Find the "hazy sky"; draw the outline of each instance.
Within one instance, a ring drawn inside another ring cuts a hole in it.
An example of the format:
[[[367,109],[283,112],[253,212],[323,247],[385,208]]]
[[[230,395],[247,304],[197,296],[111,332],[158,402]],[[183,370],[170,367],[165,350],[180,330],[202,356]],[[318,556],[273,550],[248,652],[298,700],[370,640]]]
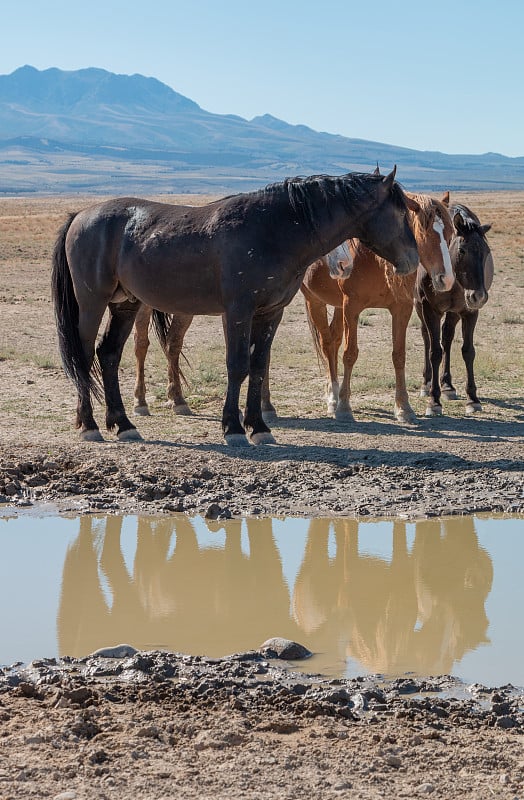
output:
[[[1,18],[0,74],[7,74],[26,63],[42,69],[54,66],[66,71],[93,66],[124,74],[140,73],[160,80],[209,111],[251,118],[266,113],[319,130],[419,149],[458,153],[498,152],[512,156],[524,156],[524,3],[520,0],[418,0],[357,0],[262,0],[258,2],[231,0],[157,0],[153,2],[110,0],[66,4],[61,0],[22,0],[4,5]]]

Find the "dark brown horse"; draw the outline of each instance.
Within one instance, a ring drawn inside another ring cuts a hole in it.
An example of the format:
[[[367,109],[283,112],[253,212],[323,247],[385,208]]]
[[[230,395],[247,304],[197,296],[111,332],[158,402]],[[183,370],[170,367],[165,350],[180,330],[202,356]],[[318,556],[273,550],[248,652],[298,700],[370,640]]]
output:
[[[402,422],[414,422],[415,415],[410,405],[406,388],[405,371],[406,334],[412,312],[415,275],[395,275],[391,266],[357,240],[350,243],[353,256],[353,268],[350,275],[341,280],[332,280],[322,262],[316,261],[307,271],[301,288],[306,300],[306,308],[317,351],[327,368],[327,410],[341,420],[349,421],[353,419],[350,401],[352,371],[358,356],[358,323],[361,312],[367,308],[387,308],[391,314],[393,351],[392,355],[396,385],[394,411],[396,419]],[[437,292],[450,288],[454,280],[448,248],[453,232],[451,220],[444,204],[426,195],[412,194],[410,198],[416,202],[417,209],[409,212],[409,220],[417,242],[421,264],[420,269]],[[340,390],[338,380],[338,354],[344,333],[345,343],[343,358],[344,376]],[[334,306],[334,317],[328,323],[327,306]],[[270,400],[263,391],[263,402]]]
[[[183,393],[182,385],[183,375],[180,364],[185,335],[193,319],[193,315],[175,313],[171,317],[171,322],[165,336],[164,349],[168,365],[167,404],[171,406],[176,415],[186,416],[192,413]],[[148,416],[150,412],[146,397],[145,362],[150,343],[149,330],[153,308],[142,305],[136,316],[134,330],[134,346],[136,362],[135,399],[134,414]],[[353,262],[350,250],[346,242],[327,254],[322,260],[332,278],[341,278],[351,273]],[[264,410],[265,379],[262,390],[262,409]]]
[[[421,328],[424,341],[425,355],[421,395],[429,397],[425,416],[442,415],[441,394],[451,401],[458,398],[452,382],[450,368],[450,354],[456,326],[461,319],[463,337],[462,354],[467,370],[466,392],[466,413],[472,413],[482,410],[475,383],[473,366],[475,357],[474,334],[479,312],[488,300],[488,291],[493,279],[494,267],[491,252],[485,236],[492,225],[482,225],[476,215],[464,205],[456,204],[449,208],[455,231],[450,247],[450,254],[457,281],[450,291],[437,294],[423,272],[418,269],[416,277],[415,307],[421,321]],[[442,373],[439,385],[439,373],[443,355],[444,357]],[[444,317],[441,342],[441,322]]]
[[[249,375],[244,422],[254,444],[274,441],[261,413],[261,388],[273,339],[285,307],[298,290],[309,263],[355,235],[383,257],[392,262],[400,273],[410,273],[418,264],[417,246],[406,217],[410,202],[395,181],[395,170],[387,176],[353,173],[337,177],[325,176],[290,179],[258,191],[231,196],[201,207],[178,206],[126,197],[97,204],[71,216],[60,232],[54,249],[52,281],[54,307],[63,366],[78,390],[77,425],[83,439],[99,441],[102,437],[93,415],[91,393],[101,394],[94,367],[96,337],[105,312],[109,308],[109,320],[96,352],[106,405],[106,424],[109,431],[116,427],[120,440],[141,438],[125,413],[118,380],[118,369],[124,344],[131,332],[140,302],[153,307],[160,326],[163,315],[171,313],[225,315],[228,385],[221,425],[228,444],[242,445],[247,442],[240,419],[239,395],[242,382]]]

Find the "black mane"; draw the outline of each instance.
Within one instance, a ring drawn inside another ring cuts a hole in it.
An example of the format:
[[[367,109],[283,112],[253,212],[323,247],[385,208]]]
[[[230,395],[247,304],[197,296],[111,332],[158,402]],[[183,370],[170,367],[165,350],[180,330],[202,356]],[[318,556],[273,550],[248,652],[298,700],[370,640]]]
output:
[[[333,176],[322,174],[305,177],[298,176],[287,178],[283,181],[271,184],[258,191],[269,196],[283,193],[287,194],[291,206],[301,223],[305,224],[313,233],[318,234],[317,215],[314,200],[319,198],[326,203],[333,197],[338,197],[349,214],[360,199],[373,193],[373,189],[383,180],[383,176],[367,173],[352,172],[342,176]],[[394,181],[391,196],[394,203],[402,209],[406,209],[406,203],[402,188]]]
[[[472,232],[476,231],[483,236],[485,236],[481,229],[481,224],[479,219],[474,212],[473,212],[467,207],[461,204],[455,204],[448,210],[452,219],[458,212],[462,220],[464,226],[468,231]]]

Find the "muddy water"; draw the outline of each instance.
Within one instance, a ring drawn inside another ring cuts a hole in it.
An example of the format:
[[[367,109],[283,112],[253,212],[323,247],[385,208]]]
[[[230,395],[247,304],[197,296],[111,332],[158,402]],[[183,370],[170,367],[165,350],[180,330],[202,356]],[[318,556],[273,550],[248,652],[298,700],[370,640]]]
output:
[[[524,685],[524,632],[518,618],[524,605],[524,584],[521,567],[524,547],[524,519],[457,517],[410,522],[337,520],[255,519],[217,523],[181,515],[167,518],[86,516],[69,519],[55,516],[0,516],[0,664],[58,655],[83,656],[102,646],[125,642],[142,649],[158,648],[215,656],[256,648],[267,638],[280,635],[300,642],[316,654],[299,668],[347,677],[363,674],[452,674],[472,683]]]

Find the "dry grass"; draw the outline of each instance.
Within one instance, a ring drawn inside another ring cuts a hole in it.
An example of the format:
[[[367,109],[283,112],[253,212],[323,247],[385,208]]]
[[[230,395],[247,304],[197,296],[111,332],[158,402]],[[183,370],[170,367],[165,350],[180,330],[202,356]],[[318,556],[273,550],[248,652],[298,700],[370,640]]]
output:
[[[62,382],[65,389],[60,409],[50,403],[49,414],[56,414],[60,425],[64,424],[64,405],[73,405],[73,388],[67,386],[61,373],[50,294],[50,259],[55,236],[67,212],[92,204],[93,198],[70,197],[0,199],[0,359],[24,365],[31,362],[36,370],[45,371],[50,393]],[[495,278],[488,304],[480,314],[476,338],[476,373],[480,397],[494,400],[494,414],[498,399],[521,399],[524,394],[524,235],[523,231],[524,193],[487,192],[456,195],[451,199],[465,203],[477,212],[482,222],[494,225],[488,236],[495,260]],[[315,357],[300,292],[285,313],[272,353],[272,388],[275,405],[284,415],[317,416],[324,414],[324,377]],[[366,415],[390,411],[393,403],[390,324],[388,311],[365,313],[359,332],[360,355],[354,372],[353,387],[353,405],[356,412]],[[183,368],[188,379],[187,397],[193,408],[219,413],[225,386],[225,365],[222,327],[219,319],[202,317],[195,320],[186,337],[186,354],[190,363]],[[413,407],[421,412],[424,403],[418,397],[423,351],[417,324],[412,321],[408,330],[407,374]],[[166,371],[165,362],[157,344],[153,342],[146,368],[149,396],[159,407],[165,398]],[[134,358],[131,339],[126,346],[122,366],[122,385],[125,401],[131,408],[134,376]],[[463,386],[465,377],[461,359],[459,335],[453,354],[453,374],[458,388]],[[20,413],[31,413],[27,398],[13,399],[11,394],[0,399],[0,410],[18,405]],[[169,197],[174,202],[201,204],[208,201],[208,196]],[[464,413],[461,405],[448,406],[447,413]]]

